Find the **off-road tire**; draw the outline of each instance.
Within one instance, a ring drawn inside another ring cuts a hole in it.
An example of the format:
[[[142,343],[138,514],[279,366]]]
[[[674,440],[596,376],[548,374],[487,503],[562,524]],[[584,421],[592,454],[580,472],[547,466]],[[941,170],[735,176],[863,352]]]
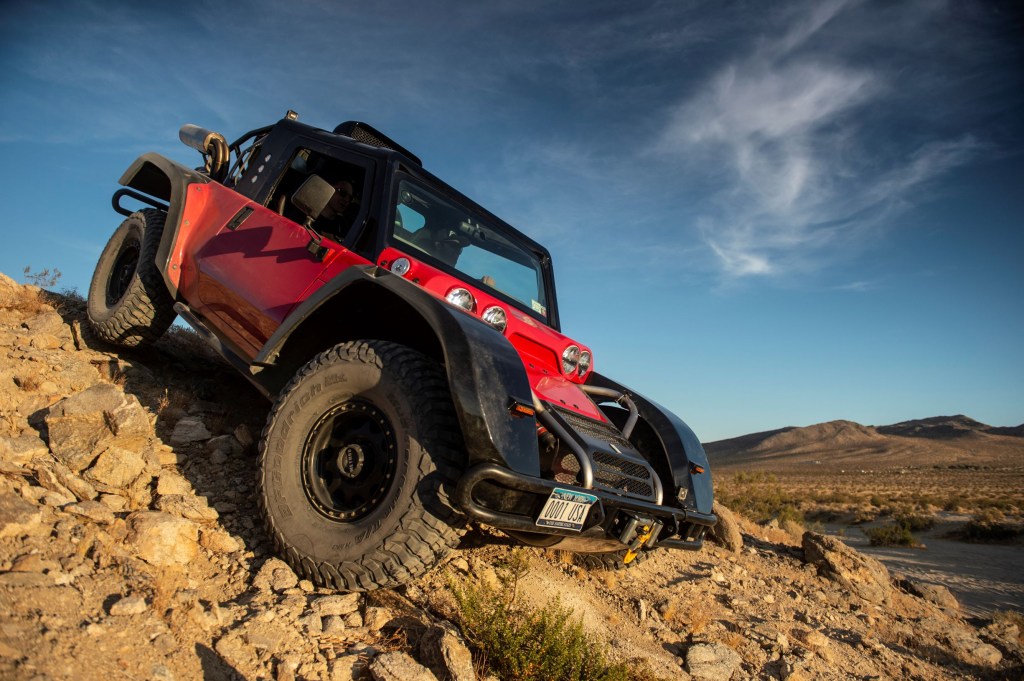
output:
[[[146,209],[134,213],[123,221],[111,237],[100,256],[90,285],[87,304],[87,313],[92,329],[101,339],[126,347],[138,347],[153,343],[160,338],[174,320],[173,300],[155,263],[157,249],[164,226],[165,213],[154,209]]]
[[[578,566],[590,570],[622,571],[633,568],[642,563],[649,557],[651,549],[640,551],[629,564],[622,562],[627,550],[598,553],[574,553],[573,562]]]
[[[302,576],[317,584],[343,591],[365,591],[396,586],[416,579],[438,563],[460,539],[466,519],[449,502],[466,457],[444,370],[436,362],[404,346],[376,340],[344,343],[327,350],[305,365],[283,390],[271,411],[260,442],[258,500],[269,532],[279,554]],[[358,458],[343,459],[351,444],[358,444]],[[371,488],[369,493],[351,491]]]

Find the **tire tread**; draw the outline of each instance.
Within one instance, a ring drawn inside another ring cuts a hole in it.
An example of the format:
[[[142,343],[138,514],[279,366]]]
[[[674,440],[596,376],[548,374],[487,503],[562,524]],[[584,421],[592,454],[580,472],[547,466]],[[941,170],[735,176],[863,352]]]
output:
[[[129,216],[110,239],[99,262],[90,287],[90,300],[87,308],[91,329],[103,340],[126,347],[138,347],[151,344],[160,338],[173,322],[176,316],[173,306],[174,301],[164,282],[156,263],[156,256],[167,215],[157,209],[144,209]],[[142,229],[139,262],[133,279],[123,297],[113,306],[107,309],[104,282],[109,273],[104,271],[104,258],[117,239],[123,239],[120,229],[133,220],[140,221]],[[103,309],[106,314],[95,314],[94,306]]]
[[[430,444],[431,457],[421,456],[418,471],[421,478],[435,473],[441,478],[432,495],[436,501],[427,507],[416,497],[397,521],[398,531],[383,539],[377,547],[359,558],[336,565],[329,562],[314,562],[289,545],[287,539],[277,528],[266,504],[265,481],[262,472],[259,479],[259,506],[276,550],[303,577],[319,585],[346,591],[363,591],[398,586],[423,574],[439,562],[457,544],[464,531],[465,517],[450,504],[443,487],[454,485],[463,466],[464,451],[453,443],[452,432],[459,432],[445,373],[439,365],[415,350],[386,341],[355,341],[334,346],[307,363],[291,380],[281,392],[271,411],[261,437],[258,469],[263,471],[269,434],[273,430],[277,416],[289,394],[302,380],[334,363],[356,361],[383,369],[385,365],[394,370],[403,385],[416,387],[409,391],[421,423],[423,440]]]

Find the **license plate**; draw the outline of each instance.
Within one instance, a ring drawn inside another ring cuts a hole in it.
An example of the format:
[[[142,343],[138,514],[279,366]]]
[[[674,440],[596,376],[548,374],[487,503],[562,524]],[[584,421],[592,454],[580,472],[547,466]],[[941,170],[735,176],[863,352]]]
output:
[[[597,497],[593,495],[559,488],[555,488],[551,493],[536,522],[536,526],[561,528],[576,531],[581,531],[590,508],[597,501]]]

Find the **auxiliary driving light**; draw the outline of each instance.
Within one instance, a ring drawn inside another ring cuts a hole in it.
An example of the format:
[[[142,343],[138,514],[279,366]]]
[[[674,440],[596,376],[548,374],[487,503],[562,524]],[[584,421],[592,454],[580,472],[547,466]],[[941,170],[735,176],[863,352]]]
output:
[[[472,312],[476,306],[476,302],[471,292],[464,288],[456,287],[448,291],[445,298],[448,302],[467,311]]]
[[[500,306],[494,305],[485,309],[482,315],[482,319],[500,332],[504,332],[507,324],[507,317],[505,311]]]
[[[562,360],[562,366],[564,374],[571,375],[577,371],[580,358],[580,348],[575,345],[571,345],[563,351]]]

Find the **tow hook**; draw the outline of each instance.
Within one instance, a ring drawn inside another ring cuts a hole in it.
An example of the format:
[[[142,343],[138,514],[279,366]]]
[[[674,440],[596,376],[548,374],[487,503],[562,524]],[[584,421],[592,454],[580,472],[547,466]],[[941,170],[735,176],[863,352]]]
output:
[[[662,522],[644,518],[632,517],[626,524],[623,531],[618,538],[629,547],[623,558],[623,563],[628,564],[635,559],[642,547],[649,544],[653,546],[663,526]]]

